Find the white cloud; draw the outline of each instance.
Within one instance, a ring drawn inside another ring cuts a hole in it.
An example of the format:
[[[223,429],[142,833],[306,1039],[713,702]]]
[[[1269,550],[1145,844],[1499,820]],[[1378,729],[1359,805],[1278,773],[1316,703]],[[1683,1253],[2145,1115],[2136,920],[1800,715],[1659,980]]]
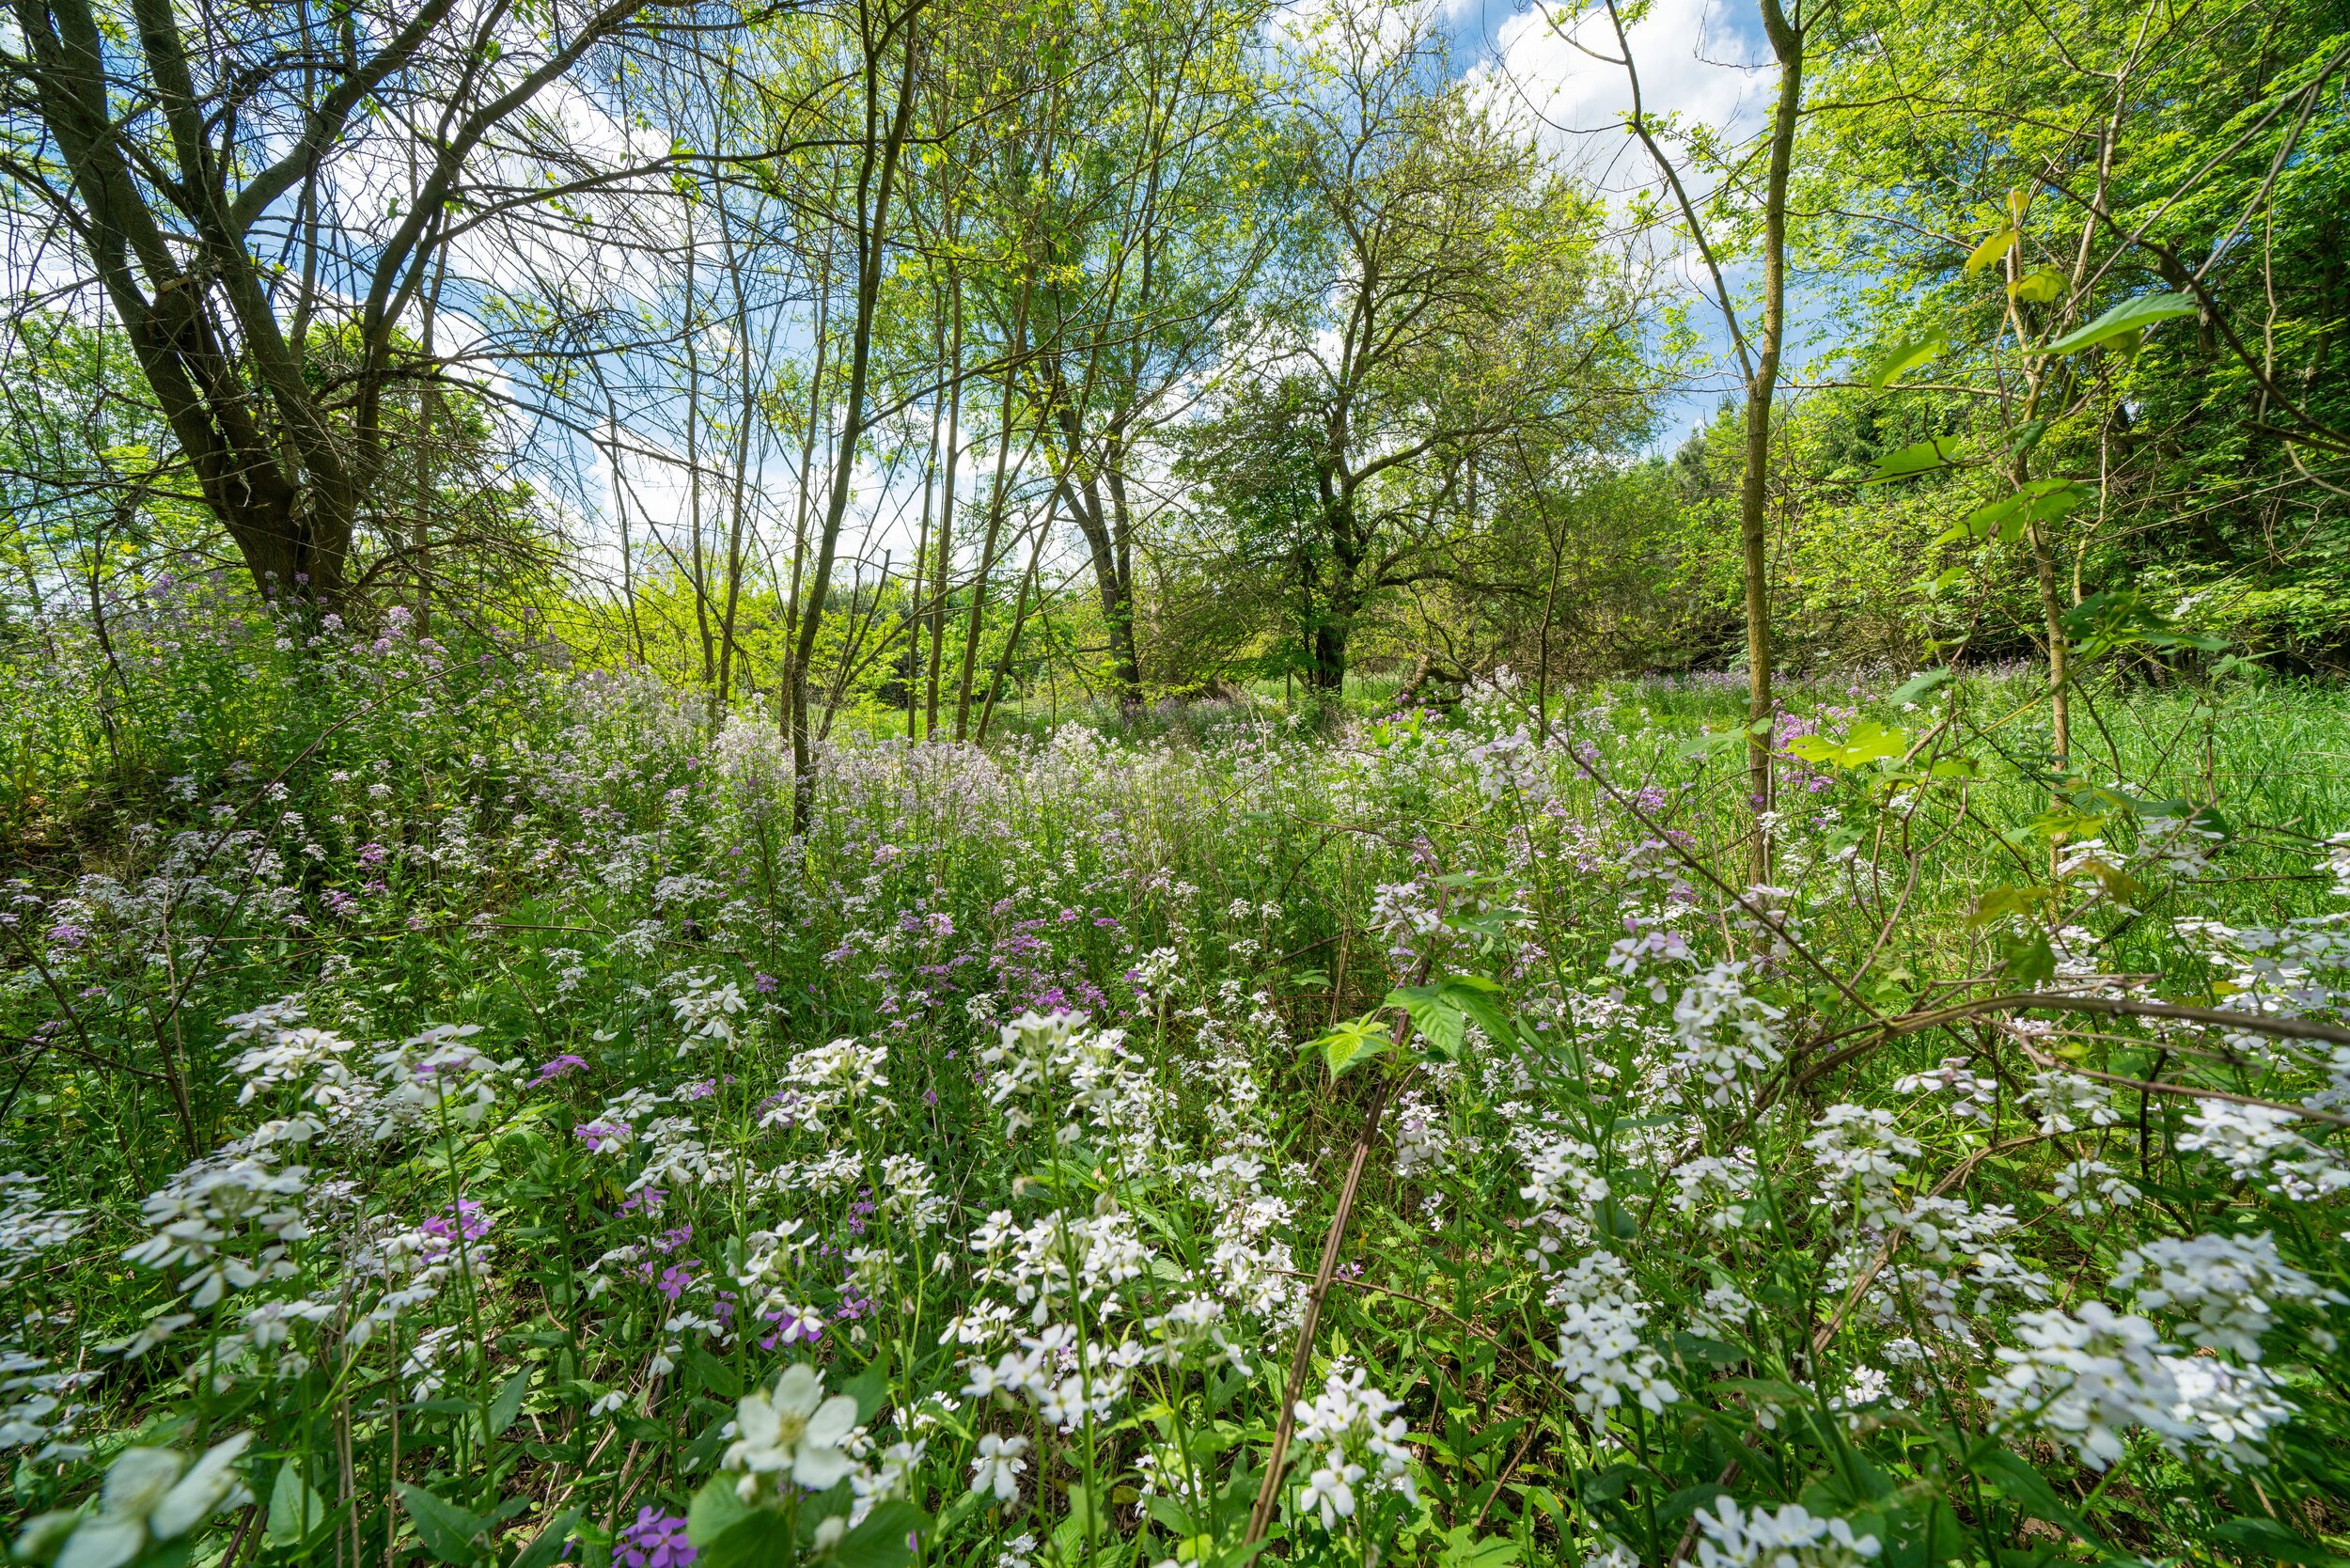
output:
[[[1471,73],[1538,118],[1544,142],[1610,190],[1628,190],[1652,184],[1656,176],[1645,154],[1622,129],[1632,105],[1631,81],[1606,8],[1592,6],[1574,12],[1563,7],[1516,12],[1496,30],[1491,54]],[[1761,128],[1773,75],[1759,37],[1713,0],[1659,0],[1627,33],[1645,110],[1652,118],[1709,127],[1731,141],[1742,140]]]

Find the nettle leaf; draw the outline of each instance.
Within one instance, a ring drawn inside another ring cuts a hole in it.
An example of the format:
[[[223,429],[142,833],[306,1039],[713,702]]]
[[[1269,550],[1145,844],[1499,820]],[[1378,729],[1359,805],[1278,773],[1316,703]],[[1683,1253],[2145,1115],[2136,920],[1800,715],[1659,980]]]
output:
[[[2020,233],[2012,226],[1995,232],[1978,244],[1965,262],[1965,273],[1971,274],[2000,262],[2020,241]]]
[[[1896,341],[1870,368],[1865,379],[1871,387],[1881,390],[1905,372],[1946,352],[1950,345],[1948,336],[1940,329],[1922,334],[1905,337]]]
[[[1355,1068],[1386,1051],[1392,1043],[1391,1028],[1376,1014],[1338,1024],[1312,1042],[1310,1047],[1320,1049],[1333,1083]]]
[[[2144,330],[2164,321],[2197,314],[2200,305],[2193,293],[2141,295],[2115,306],[2087,324],[2044,346],[2040,353],[2051,354],[2078,353]]]
[[[2089,485],[2063,478],[2044,478],[2030,481],[2014,494],[1977,508],[1935,541],[1936,545],[1963,541],[1980,541],[1996,533],[2001,542],[2013,544],[2021,539],[2026,528],[2060,518],[2093,497],[2097,492]]]
[[[289,1547],[299,1544],[325,1519],[326,1500],[303,1480],[294,1462],[289,1458],[281,1466],[271,1493],[266,1518],[265,1538],[273,1546]]]
[[[474,1540],[489,1528],[490,1521],[449,1503],[426,1489],[402,1482],[397,1488],[399,1498],[415,1527],[418,1539],[437,1560],[462,1568],[478,1561],[481,1554]]]
[[[1449,1061],[1459,1059],[1464,1048],[1467,1024],[1472,1021],[1496,1043],[1515,1038],[1509,1017],[1497,1002],[1498,983],[1480,975],[1451,976],[1425,985],[1392,990],[1386,999],[1386,1006],[1402,1009],[1410,1018],[1417,1033],[1426,1043],[1429,1054]]]
[[[1430,1053],[1447,1060],[1458,1060],[1465,1036],[1465,1017],[1458,1004],[1447,996],[1445,984],[1441,983],[1392,990],[1386,999],[1386,1005],[1402,1009],[1409,1016],[1415,1030],[1427,1043]]]
[[[2190,650],[2215,653],[2225,648],[2225,640],[2177,627],[2167,615],[2147,601],[2138,590],[2125,588],[2093,594],[2065,613],[2060,623],[2082,658],[2094,659],[2133,645],[2166,651]]]
[[[2060,297],[2066,287],[2064,275],[2055,268],[2043,266],[2025,273],[2009,285],[2008,291],[2012,298],[2023,303],[2048,304]]]
[[[1856,726],[1842,742],[1817,735],[1799,737],[1789,742],[1788,752],[1808,762],[1850,768],[1905,754],[1912,740],[1907,731],[1865,721]]]
[[[1919,673],[1897,688],[1887,699],[1889,704],[1900,707],[1919,701],[1931,693],[1947,683],[1953,678],[1951,669],[1947,666],[1939,666]]]
[[[1938,437],[1907,445],[1878,459],[1870,477],[1861,480],[1861,484],[1874,484],[1901,478],[1911,478],[1952,466],[1964,454],[1964,443],[1955,437]]]

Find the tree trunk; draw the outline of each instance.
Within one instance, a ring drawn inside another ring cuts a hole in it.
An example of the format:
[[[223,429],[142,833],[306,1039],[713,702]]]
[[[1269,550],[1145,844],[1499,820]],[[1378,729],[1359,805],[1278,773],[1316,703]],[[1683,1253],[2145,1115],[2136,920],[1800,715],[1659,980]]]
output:
[[[802,837],[809,825],[814,795],[814,757],[807,722],[807,686],[849,498],[856,453],[867,417],[866,400],[873,331],[884,268],[888,208],[913,103],[916,37],[911,8],[904,17],[904,60],[896,102],[885,141],[877,148],[875,133],[880,112],[880,54],[888,38],[868,39],[864,66],[866,119],[857,196],[857,294],[851,346],[851,367],[841,440],[793,657],[793,834]]]
[[[1767,519],[1767,488],[1774,402],[1784,340],[1787,186],[1801,101],[1804,37],[1788,20],[1779,0],[1761,0],[1764,28],[1781,70],[1771,128],[1763,207],[1763,311],[1762,331],[1747,391],[1745,423],[1745,461],[1740,497],[1741,547],[1748,667],[1748,788],[1756,822],[1750,872],[1752,882],[1766,883],[1771,875],[1774,717]]]

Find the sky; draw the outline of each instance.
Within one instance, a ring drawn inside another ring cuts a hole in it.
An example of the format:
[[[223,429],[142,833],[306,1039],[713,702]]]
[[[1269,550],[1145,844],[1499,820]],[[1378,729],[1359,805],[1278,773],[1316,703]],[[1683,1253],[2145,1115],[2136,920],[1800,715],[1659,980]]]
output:
[[[1543,143],[1561,163],[1617,198],[1662,187],[1646,149],[1623,127],[1632,104],[1630,79],[1604,7],[1537,8],[1496,0],[1452,0],[1445,14],[1466,75],[1535,118]],[[1731,142],[1749,138],[1764,129],[1776,71],[1755,11],[1734,0],[1657,0],[1626,32],[1649,117],[1714,127]],[[1668,451],[1713,414],[1735,379],[1726,372],[1667,399],[1653,444]],[[1699,258],[1692,248],[1668,257],[1667,268],[1693,299],[1711,295]],[[1728,346],[1717,311],[1700,306],[1693,321],[1717,353]],[[1745,281],[1733,268],[1729,276],[1733,291]]]

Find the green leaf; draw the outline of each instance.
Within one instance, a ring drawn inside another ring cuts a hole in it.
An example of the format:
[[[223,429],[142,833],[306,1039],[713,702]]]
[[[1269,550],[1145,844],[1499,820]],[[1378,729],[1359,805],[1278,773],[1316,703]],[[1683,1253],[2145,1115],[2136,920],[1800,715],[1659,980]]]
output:
[[[579,1518],[579,1510],[566,1510],[553,1518],[533,1541],[518,1554],[510,1568],[545,1568],[556,1560],[571,1537]]]
[[[1905,337],[1896,341],[1870,368],[1865,379],[1872,388],[1883,389],[1904,373],[1947,351],[1950,343],[1946,334],[1937,329],[1925,334]]]
[[[1970,275],[2002,260],[2020,240],[2020,233],[2010,226],[1995,232],[1980,243],[1969,255],[1965,264],[1965,272]]]
[[[2002,933],[1999,942],[2003,966],[2009,979],[2019,990],[2037,990],[2052,981],[2056,972],[2056,963],[2051,946],[2044,933],[2034,928],[2021,933]]]
[[[488,1528],[489,1521],[447,1502],[424,1488],[400,1482],[396,1489],[400,1502],[414,1523],[419,1540],[437,1560],[462,1568],[478,1561],[481,1554],[474,1540]]]
[[[1617,1462],[1598,1470],[1584,1472],[1577,1488],[1586,1503],[1597,1504],[1616,1500],[1623,1496],[1633,1481],[1643,1473],[1639,1466],[1622,1462]]]
[[[1332,1083],[1355,1068],[1386,1051],[1392,1043],[1391,1029],[1374,1015],[1336,1025],[1313,1042],[1312,1045],[1322,1051]]]
[[[1826,763],[1844,769],[1904,755],[1912,740],[1907,730],[1888,728],[1871,720],[1856,724],[1842,742],[1817,735],[1797,737],[1790,742],[1787,748],[1792,755],[1813,764]]]
[[[289,1548],[300,1543],[323,1522],[327,1506],[322,1497],[303,1480],[293,1460],[288,1459],[282,1465],[271,1492],[264,1536],[271,1545]]]
[[[1987,925],[2011,916],[2023,915],[2037,907],[2052,904],[2057,897],[2054,891],[2046,886],[1998,886],[1981,895],[1969,921],[1976,926]]]
[[[2026,273],[2010,284],[2008,290],[2012,298],[2023,303],[2043,304],[2051,303],[2062,294],[2066,287],[2064,275],[2055,268],[2043,266]]]
[[[794,1568],[799,1556],[789,1523],[780,1513],[763,1510],[745,1510],[745,1515],[697,1550],[697,1568]]]
[[[1935,541],[1938,544],[1966,540],[1982,541],[1996,531],[2002,543],[2016,543],[2027,527],[2060,518],[2095,495],[2093,487],[2060,478],[2031,480],[2013,494],[1977,508]]]
[[[2341,1554],[2305,1541],[2272,1519],[2254,1516],[2238,1516],[2213,1527],[2212,1534],[2259,1554],[2264,1560],[2286,1563],[2317,1565],[2326,1568],[2350,1561]]]
[[[507,1380],[492,1403],[486,1414],[487,1434],[494,1440],[510,1427],[519,1415],[522,1404],[529,1389],[534,1368],[525,1364]]]
[[[687,1541],[697,1547],[708,1547],[729,1529],[750,1515],[753,1511],[740,1499],[736,1488],[738,1477],[721,1475],[713,1478],[696,1493],[689,1505],[687,1523]]]
[[[2181,629],[2134,588],[2109,589],[2091,596],[2066,612],[2060,622],[2065,634],[2076,642],[2076,651],[2086,660],[2098,658],[2125,647],[2137,645],[2169,651],[2186,649],[2216,653],[2226,647],[2224,640]]]
[[[1908,445],[1879,458],[1870,477],[1859,482],[1869,484],[1914,477],[1950,466],[1963,454],[1963,443],[1955,437],[1939,437]]]
[[[890,1388],[886,1358],[878,1356],[843,1386],[839,1392],[856,1401],[858,1424],[866,1424],[888,1402]]]
[[[2013,457],[2029,451],[2037,446],[2047,431],[2050,421],[2044,417],[2031,420],[2017,428],[2005,449],[2007,455]]]
[[[1518,1560],[1521,1549],[1517,1543],[1503,1537],[1474,1538],[1472,1525],[1462,1524],[1447,1531],[1444,1536],[1445,1546],[1439,1560],[1443,1568],[1505,1568]]]
[[[2089,323],[2046,345],[2039,352],[2050,354],[2076,353],[2145,329],[2163,321],[2196,314],[2201,306],[2192,293],[2140,295],[2114,306]]]
[[[1675,1333],[1670,1340],[1675,1353],[1685,1364],[1703,1367],[1722,1368],[1739,1365],[1749,1358],[1749,1353],[1744,1349],[1718,1340],[1684,1333]]]
[[[1887,701],[1897,708],[1919,701],[1951,680],[1953,672],[1947,666],[1939,666],[1919,673],[1904,683],[1888,696]]]
[[[841,1540],[831,1555],[844,1568],[900,1568],[916,1555],[908,1540],[929,1523],[920,1510],[901,1499],[883,1503]]]
[[[1978,1475],[1996,1482],[2002,1493],[2030,1515],[2069,1529],[2098,1551],[2106,1550],[2097,1534],[2079,1514],[2062,1501],[2039,1471],[2019,1456],[2002,1448],[1995,1448],[1972,1466]]]
[[[1410,1018],[1416,1031],[1426,1042],[1431,1053],[1448,1061],[1459,1059],[1465,1034],[1465,1018],[1457,1001],[1449,994],[1446,983],[1439,983],[1392,990],[1385,999],[1386,1006],[1402,1009]]]
[[[688,1363],[705,1388],[721,1399],[731,1401],[741,1399],[744,1390],[742,1381],[734,1368],[701,1345],[695,1345],[687,1356]]]

